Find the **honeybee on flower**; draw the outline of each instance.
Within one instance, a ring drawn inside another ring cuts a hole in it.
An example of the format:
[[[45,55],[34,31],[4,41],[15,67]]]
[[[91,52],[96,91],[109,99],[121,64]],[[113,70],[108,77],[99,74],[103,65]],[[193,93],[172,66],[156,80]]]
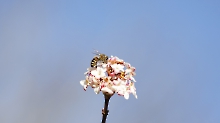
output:
[[[90,65],[91,63],[91,67],[97,67],[97,65],[99,61],[105,63],[107,63],[108,57],[109,56],[105,56],[107,55],[101,53],[96,50],[95,50],[94,54],[96,54],[96,56],[92,59]]]
[[[124,96],[125,100],[129,98],[129,94],[132,93],[137,99],[136,89],[134,85],[136,81],[135,80],[133,76],[135,76],[135,67],[131,66],[129,63],[125,62],[121,59],[117,58],[119,57],[113,56],[109,57],[96,51],[97,56],[94,57],[91,62],[91,67],[86,70],[85,75],[85,80],[81,80],[80,83],[84,88],[85,91],[89,85],[90,86],[94,89],[94,91],[97,95],[101,90],[104,95],[108,95],[112,96],[116,93],[121,96]]]

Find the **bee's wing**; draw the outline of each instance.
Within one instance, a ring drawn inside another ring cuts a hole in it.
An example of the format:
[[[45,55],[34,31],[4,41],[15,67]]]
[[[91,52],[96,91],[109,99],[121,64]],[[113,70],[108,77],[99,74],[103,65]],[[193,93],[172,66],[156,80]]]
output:
[[[98,55],[103,54],[98,51],[99,50],[94,49],[94,52],[91,53]]]

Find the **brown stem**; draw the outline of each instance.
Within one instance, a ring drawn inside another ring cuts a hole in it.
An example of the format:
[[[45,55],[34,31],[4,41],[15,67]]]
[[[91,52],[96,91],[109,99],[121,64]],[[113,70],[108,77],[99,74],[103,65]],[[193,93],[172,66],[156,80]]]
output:
[[[108,108],[108,104],[111,97],[112,96],[104,94],[105,98],[104,108],[102,110],[102,115],[103,115],[102,119],[102,123],[106,123],[107,116],[109,111]]]

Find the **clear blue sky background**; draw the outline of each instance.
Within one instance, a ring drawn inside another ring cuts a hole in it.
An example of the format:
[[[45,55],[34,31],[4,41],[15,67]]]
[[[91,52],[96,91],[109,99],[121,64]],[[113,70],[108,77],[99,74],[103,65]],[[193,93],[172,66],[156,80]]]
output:
[[[117,56],[132,64],[136,69],[137,74],[135,78],[137,81],[136,85],[138,98],[137,100],[131,94],[129,101],[116,95],[112,97],[109,108],[110,112],[106,123],[220,123],[220,117],[220,10],[220,1],[216,0],[183,0],[185,1],[163,0],[83,0],[79,1],[69,0],[56,1],[52,0],[26,1],[17,0],[12,1],[2,0],[0,2],[0,123],[97,123],[101,122],[101,111],[104,101],[102,94],[96,95],[90,87],[86,93],[78,82],[84,78],[83,74],[89,66],[90,62],[93,57],[92,50],[96,49],[105,54]]]

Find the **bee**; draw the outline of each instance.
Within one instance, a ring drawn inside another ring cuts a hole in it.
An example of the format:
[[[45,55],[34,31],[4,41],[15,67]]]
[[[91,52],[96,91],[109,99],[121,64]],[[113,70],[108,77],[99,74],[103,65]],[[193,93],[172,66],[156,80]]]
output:
[[[95,53],[94,54],[98,55],[94,57],[91,61],[91,67],[97,67],[97,64],[98,62],[107,63],[108,57],[109,56],[105,56],[107,55],[101,53],[96,50],[95,49]]]

